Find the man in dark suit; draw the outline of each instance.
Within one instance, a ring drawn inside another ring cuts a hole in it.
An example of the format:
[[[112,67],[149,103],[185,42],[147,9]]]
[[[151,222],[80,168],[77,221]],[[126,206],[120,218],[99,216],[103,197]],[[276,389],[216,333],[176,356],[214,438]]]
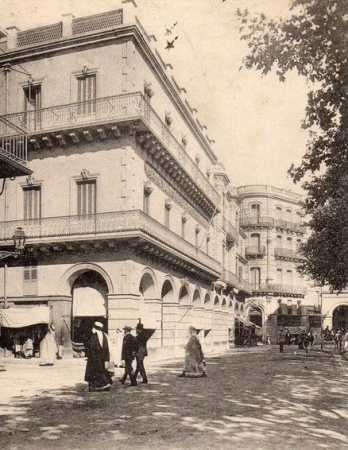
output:
[[[136,361],[137,363],[135,373],[135,378],[136,380],[138,375],[140,371],[144,385],[148,383],[147,376],[144,365],[144,360],[147,355],[147,341],[148,339],[144,329],[143,324],[139,321],[136,327],[136,334],[137,346]]]
[[[124,326],[124,334],[121,359],[125,362],[125,371],[123,376],[120,381],[123,385],[125,382],[128,375],[132,386],[136,386],[137,382],[133,370],[132,363],[136,355],[137,351],[137,342],[135,337],[131,333],[132,328],[128,326]]]

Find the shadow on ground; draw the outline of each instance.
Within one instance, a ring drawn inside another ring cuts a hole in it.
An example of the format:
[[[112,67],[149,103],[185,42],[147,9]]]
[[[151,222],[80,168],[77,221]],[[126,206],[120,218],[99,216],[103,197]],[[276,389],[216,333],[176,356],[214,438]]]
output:
[[[348,448],[348,408],[347,403],[348,371],[331,356],[317,353],[307,357],[292,350],[280,355],[272,351],[255,354],[240,354],[211,359],[209,363],[209,377],[205,379],[188,379],[176,378],[180,368],[174,365],[163,367],[151,376],[151,383],[133,388],[115,384],[110,393],[87,393],[85,384],[79,384],[67,389],[45,391],[31,398],[16,397],[10,405],[0,404],[0,447],[4,449],[42,449],[55,448],[74,449],[149,448],[166,449],[185,448],[292,449],[339,449]]]

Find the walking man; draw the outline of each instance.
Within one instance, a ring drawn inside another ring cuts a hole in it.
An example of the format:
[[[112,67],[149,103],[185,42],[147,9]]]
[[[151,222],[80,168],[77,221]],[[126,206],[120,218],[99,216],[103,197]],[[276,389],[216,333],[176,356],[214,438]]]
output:
[[[148,355],[147,350],[147,337],[142,323],[138,322],[136,329],[136,335],[137,346],[136,361],[135,379],[137,379],[138,374],[140,373],[142,377],[142,383],[147,384],[148,382],[147,376],[144,365],[144,358]]]
[[[128,326],[124,326],[124,334],[121,359],[124,361],[125,369],[124,374],[120,381],[123,385],[125,382],[128,375],[132,386],[136,386],[137,382],[133,370],[132,363],[136,355],[137,351],[137,342],[135,337],[131,333],[132,328]]]
[[[278,338],[279,348],[280,353],[283,353],[284,351],[284,345],[286,341],[286,337],[284,332],[282,328],[279,332]]]

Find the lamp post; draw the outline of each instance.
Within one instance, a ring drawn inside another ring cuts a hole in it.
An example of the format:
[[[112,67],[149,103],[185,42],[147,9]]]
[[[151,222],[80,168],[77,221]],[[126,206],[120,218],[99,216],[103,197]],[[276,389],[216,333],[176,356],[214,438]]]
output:
[[[26,238],[24,230],[20,227],[17,227],[14,234],[12,238],[13,240],[15,251],[0,251],[0,260],[6,259],[10,257],[16,258],[23,253],[25,245]],[[7,277],[7,263],[4,263],[3,287],[3,295],[4,301],[3,308],[8,308],[7,301],[7,293],[6,289]]]

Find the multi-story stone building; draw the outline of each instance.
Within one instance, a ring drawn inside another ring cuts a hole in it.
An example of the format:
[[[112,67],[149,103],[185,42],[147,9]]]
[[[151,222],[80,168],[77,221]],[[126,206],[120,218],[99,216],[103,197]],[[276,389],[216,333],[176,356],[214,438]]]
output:
[[[241,205],[241,227],[247,235],[247,245],[245,253],[249,263],[250,280],[253,287],[253,295],[248,300],[249,317],[263,327],[263,335],[273,335],[276,329],[270,318],[279,308],[286,314],[296,313],[304,298],[305,294],[306,282],[297,271],[297,266],[301,259],[298,250],[299,244],[303,241],[305,230],[302,225],[303,219],[301,208],[301,196],[292,192],[267,185],[250,185],[242,186],[237,189]]]
[[[128,5],[122,9],[87,17],[76,18],[67,14],[56,24],[23,31],[10,27],[1,42],[0,66],[7,69],[0,76],[0,105],[1,119],[16,129],[24,130],[28,143],[28,165],[34,175],[8,183],[5,195],[0,201],[0,247],[6,249],[17,226],[22,227],[27,237],[25,255],[10,262],[6,281],[8,300],[13,307],[49,306],[58,335],[66,347],[81,342],[95,318],[104,321],[110,333],[126,324],[135,325],[139,317],[152,335],[149,345],[151,352],[171,354],[182,351],[188,326],[193,323],[197,328],[206,351],[225,349],[233,332],[235,317],[244,318],[243,301],[250,291],[244,242],[246,235],[239,227],[238,198],[193,113],[188,100],[154,46],[154,38],[148,35]],[[26,71],[13,70],[20,64]],[[0,135],[5,136],[7,132],[3,126]]]

